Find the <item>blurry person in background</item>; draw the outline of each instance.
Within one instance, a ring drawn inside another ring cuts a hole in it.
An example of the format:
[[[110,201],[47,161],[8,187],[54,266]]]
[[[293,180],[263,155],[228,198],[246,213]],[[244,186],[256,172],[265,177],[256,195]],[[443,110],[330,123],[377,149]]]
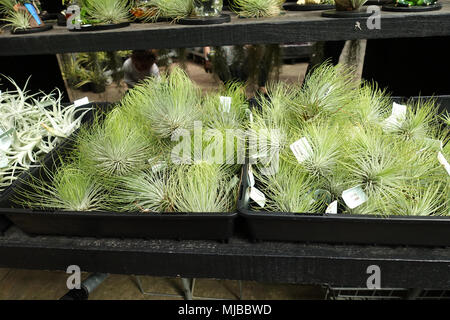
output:
[[[124,62],[123,66],[124,76],[124,80],[130,90],[132,88],[140,81],[148,77],[160,77],[159,69],[156,63],[157,58],[155,53],[151,50],[134,50],[129,58]]]

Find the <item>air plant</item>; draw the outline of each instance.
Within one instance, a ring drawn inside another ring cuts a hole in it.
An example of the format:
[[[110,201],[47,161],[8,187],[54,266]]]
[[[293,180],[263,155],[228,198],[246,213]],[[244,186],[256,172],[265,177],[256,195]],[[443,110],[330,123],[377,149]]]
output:
[[[173,187],[173,182],[170,180],[169,171],[164,169],[160,171],[152,170],[147,169],[128,176],[121,177],[118,181],[118,186],[114,189],[112,200],[116,208],[119,208],[120,211],[129,211],[134,212],[138,211],[143,212],[168,212],[173,211],[173,205],[170,192]]]
[[[320,117],[325,117],[335,116],[345,112],[346,107],[351,106],[355,98],[357,92],[358,84],[354,81],[352,69],[342,65],[334,66],[328,63],[320,65],[307,74],[302,87],[293,101],[292,111],[300,124],[307,121]]]
[[[104,209],[107,197],[106,192],[100,184],[86,171],[81,169],[76,162],[72,163],[63,163],[54,171],[45,167],[44,166],[43,170],[47,178],[39,178],[31,176],[26,180],[25,185],[28,190],[18,190],[18,196],[14,201],[27,207],[35,209],[57,209],[65,211],[96,211]]]
[[[98,120],[94,122],[92,128],[87,128],[81,131],[78,140],[78,148],[83,165],[87,170],[103,179],[108,179],[113,177],[129,175],[146,167],[151,156],[149,141],[145,134],[145,129],[142,123],[128,113],[118,108],[108,114],[103,124]]]
[[[359,9],[362,6],[368,1],[366,0],[335,0],[336,8],[336,10],[341,11],[350,11]]]
[[[258,187],[266,196],[266,200],[265,209],[269,211],[280,212],[313,213],[319,212],[323,207],[324,203],[323,199],[315,199],[314,194],[320,187],[314,179],[310,177],[306,171],[295,165],[282,160],[276,173],[272,175],[265,175],[257,173],[255,175],[260,184]]]
[[[6,22],[5,27],[9,27],[14,31],[19,30],[23,30],[31,28],[30,20],[31,16],[27,11],[19,10],[20,11],[15,11],[9,12],[5,19],[1,19],[1,20]]]
[[[149,78],[129,92],[123,101],[123,105],[136,106],[136,111],[140,112],[144,118],[148,120],[151,128],[157,137],[161,139],[170,138],[178,129],[189,130],[193,129],[194,125],[194,121],[201,119],[200,108],[200,91],[188,77],[184,71],[176,67],[169,75],[164,75],[159,79],[155,79]]]
[[[172,195],[174,210],[178,212],[230,212],[234,207],[237,194],[237,183],[239,179],[235,176],[230,175],[223,167],[205,162],[201,162],[193,165],[182,165],[176,167],[173,177],[177,182],[171,193]]]
[[[189,16],[192,12],[193,8],[193,0],[152,0],[148,2],[141,5],[146,12],[142,18],[146,22],[152,21],[152,22],[156,21],[160,18],[168,18],[176,20]]]
[[[116,24],[128,21],[129,19],[129,10],[130,8],[129,1],[125,0],[83,0],[83,7],[89,20],[91,20],[97,24]]]
[[[382,90],[378,88],[376,83],[369,83],[367,82],[362,85],[357,97],[352,105],[351,115],[348,115],[355,124],[361,126],[379,126],[386,117],[386,115],[390,110],[392,103],[385,90]],[[356,115],[356,119],[352,116]]]
[[[10,185],[18,176],[22,172],[26,170],[47,153],[54,149],[56,145],[66,138],[80,126],[82,117],[89,109],[72,105],[65,107],[61,104],[62,97],[59,91],[48,94],[29,94],[26,90],[26,86],[22,89],[10,78],[4,77],[15,86],[16,90],[3,92],[0,99],[0,110],[2,110],[2,116],[0,120],[0,128],[3,135],[0,152],[2,161],[0,172],[0,190]]]
[[[246,18],[255,18],[272,17],[280,15],[282,11],[282,6],[285,0],[234,0],[234,9],[238,15],[238,16]]]

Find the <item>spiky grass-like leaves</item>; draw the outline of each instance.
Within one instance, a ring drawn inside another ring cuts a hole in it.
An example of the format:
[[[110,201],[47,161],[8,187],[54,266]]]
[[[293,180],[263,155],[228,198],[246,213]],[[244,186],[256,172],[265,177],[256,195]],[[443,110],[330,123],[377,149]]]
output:
[[[99,176],[105,178],[128,175],[139,170],[144,168],[151,156],[148,137],[145,134],[144,126],[139,122],[133,123],[128,113],[124,112],[116,107],[107,117],[103,123],[97,121],[92,128],[82,131],[78,141],[78,149],[85,168]]]
[[[31,16],[27,11],[19,10],[20,11],[15,11],[9,12],[6,18],[0,20],[2,20],[6,22],[5,26],[10,27],[14,31],[19,30],[23,30],[31,28],[30,20]]]
[[[314,192],[320,188],[316,181],[309,176],[307,172],[301,168],[297,166],[281,160],[278,171],[273,175],[263,175],[257,174],[256,176],[261,184],[260,188],[266,195],[266,202],[265,209],[269,211],[280,212],[313,213],[319,212],[323,208],[324,202],[319,199],[314,198]]]
[[[280,15],[282,11],[282,6],[285,0],[234,0],[234,9],[240,17],[251,18],[255,18],[272,17]]]
[[[170,18],[176,20],[190,15],[193,9],[193,0],[151,0],[148,6],[154,11],[152,15],[148,17],[148,20],[152,20],[155,21],[159,18]]]
[[[104,24],[115,24],[125,22],[129,20],[129,10],[130,8],[129,1],[125,0],[84,0],[86,12],[90,19],[91,19],[97,23]]]
[[[136,110],[141,113],[143,117],[149,121],[149,124],[156,136],[161,139],[170,138],[177,129],[190,130],[194,128],[194,121],[201,119],[200,98],[200,91],[189,78],[185,72],[179,68],[175,68],[169,75],[164,75],[159,79],[148,79],[142,84],[135,87],[123,100],[123,105],[135,106]]]

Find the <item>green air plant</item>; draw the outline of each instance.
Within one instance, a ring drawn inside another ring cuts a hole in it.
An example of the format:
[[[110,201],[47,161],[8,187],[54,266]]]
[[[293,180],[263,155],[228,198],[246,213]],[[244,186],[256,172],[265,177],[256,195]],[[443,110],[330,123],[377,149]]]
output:
[[[259,188],[266,196],[266,202],[265,209],[269,211],[280,212],[311,213],[315,213],[319,212],[323,209],[324,203],[323,199],[315,199],[314,195],[319,186],[315,180],[310,177],[306,171],[299,167],[284,161],[280,161],[280,165],[277,171],[272,175],[255,174],[260,184]]]
[[[100,184],[96,182],[92,175],[81,169],[76,163],[63,163],[53,173],[50,169],[44,168],[45,173],[48,177],[47,179],[39,178],[30,176],[24,184],[32,191],[18,191],[19,197],[13,201],[34,209],[58,209],[66,211],[96,211],[104,209],[107,197],[105,191]]]
[[[234,0],[234,9],[240,17],[249,18],[255,18],[272,17],[280,15],[282,11],[282,6],[285,0]]]
[[[367,0],[335,0],[336,8],[337,10],[342,11],[346,11],[357,10],[367,2]]]
[[[161,18],[168,18],[176,20],[189,16],[192,12],[193,8],[193,0],[150,0],[147,4],[143,4],[152,14],[147,14],[144,18],[145,21],[155,21]]]
[[[194,121],[201,119],[200,98],[200,91],[183,70],[176,68],[168,75],[164,75],[159,79],[149,78],[129,92],[123,101],[123,105],[135,106],[136,110],[148,121],[152,130],[159,139],[169,138],[178,130],[191,130],[194,126]]]
[[[149,140],[146,136],[144,126],[140,121],[121,109],[117,108],[108,114],[104,122],[97,120],[91,128],[81,131],[78,140],[78,148],[83,166],[87,170],[103,179],[108,179],[112,177],[123,176],[131,174],[146,167],[151,155],[150,153]]]
[[[173,211],[173,205],[170,192],[173,187],[174,183],[170,178],[169,172],[165,169],[157,171],[147,169],[128,176],[121,177],[118,182],[118,185],[114,191],[112,199],[114,205],[120,209],[120,211],[129,211],[134,212],[138,211],[143,212],[169,212]]]
[[[116,24],[129,21],[129,12],[130,6],[128,0],[83,0],[83,10],[84,8],[88,18],[97,24]]]
[[[346,113],[345,109],[353,103],[359,85],[354,81],[352,69],[342,65],[334,66],[328,63],[320,65],[307,74],[303,85],[294,100],[292,110],[299,124],[318,117],[326,117],[335,116],[339,113]]]
[[[432,133],[431,131],[438,119],[437,117],[438,111],[435,100],[431,99],[426,101],[422,99],[414,103],[407,103],[407,107],[406,116],[397,118],[393,121],[386,121],[391,118],[391,117],[386,120],[384,124],[385,130],[398,136],[405,140],[422,140],[429,137]]]
[[[72,105],[64,107],[61,101],[63,95],[58,91],[47,94],[42,93],[36,94],[31,94],[26,91],[26,86],[22,89],[10,78],[4,77],[15,86],[15,90],[2,92],[0,99],[0,108],[2,116],[0,118],[0,190],[10,185],[18,176],[22,172],[28,169],[34,163],[38,161],[46,154],[56,147],[62,140],[68,137],[80,126],[82,117],[89,109]]]
[[[205,162],[201,162],[193,165],[181,165],[176,167],[172,177],[177,181],[171,192],[175,211],[180,212],[231,212],[234,208],[237,195],[237,183],[239,179],[235,176],[230,175],[223,167]]]

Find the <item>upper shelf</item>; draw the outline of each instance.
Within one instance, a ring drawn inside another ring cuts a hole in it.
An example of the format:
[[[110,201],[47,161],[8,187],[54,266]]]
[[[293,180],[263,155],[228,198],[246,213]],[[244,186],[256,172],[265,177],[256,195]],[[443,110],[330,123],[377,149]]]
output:
[[[434,11],[414,13],[381,12],[381,29],[368,29],[365,18],[348,18],[342,19],[321,17],[321,11],[297,12],[288,12],[284,15],[276,18],[252,19],[241,19],[233,16],[231,22],[219,25],[195,26],[186,26],[168,23],[141,24],[133,23],[128,27],[114,30],[90,32],[69,32],[63,27],[55,26],[53,30],[47,32],[24,35],[11,35],[8,30],[0,34],[0,56],[13,55],[51,54],[69,52],[106,51],[133,49],[166,48],[229,45],[240,44],[293,43],[309,41],[326,41],[362,39],[443,36],[450,36],[450,0],[440,0],[444,7],[438,11]],[[359,20],[360,29],[355,26]]]

